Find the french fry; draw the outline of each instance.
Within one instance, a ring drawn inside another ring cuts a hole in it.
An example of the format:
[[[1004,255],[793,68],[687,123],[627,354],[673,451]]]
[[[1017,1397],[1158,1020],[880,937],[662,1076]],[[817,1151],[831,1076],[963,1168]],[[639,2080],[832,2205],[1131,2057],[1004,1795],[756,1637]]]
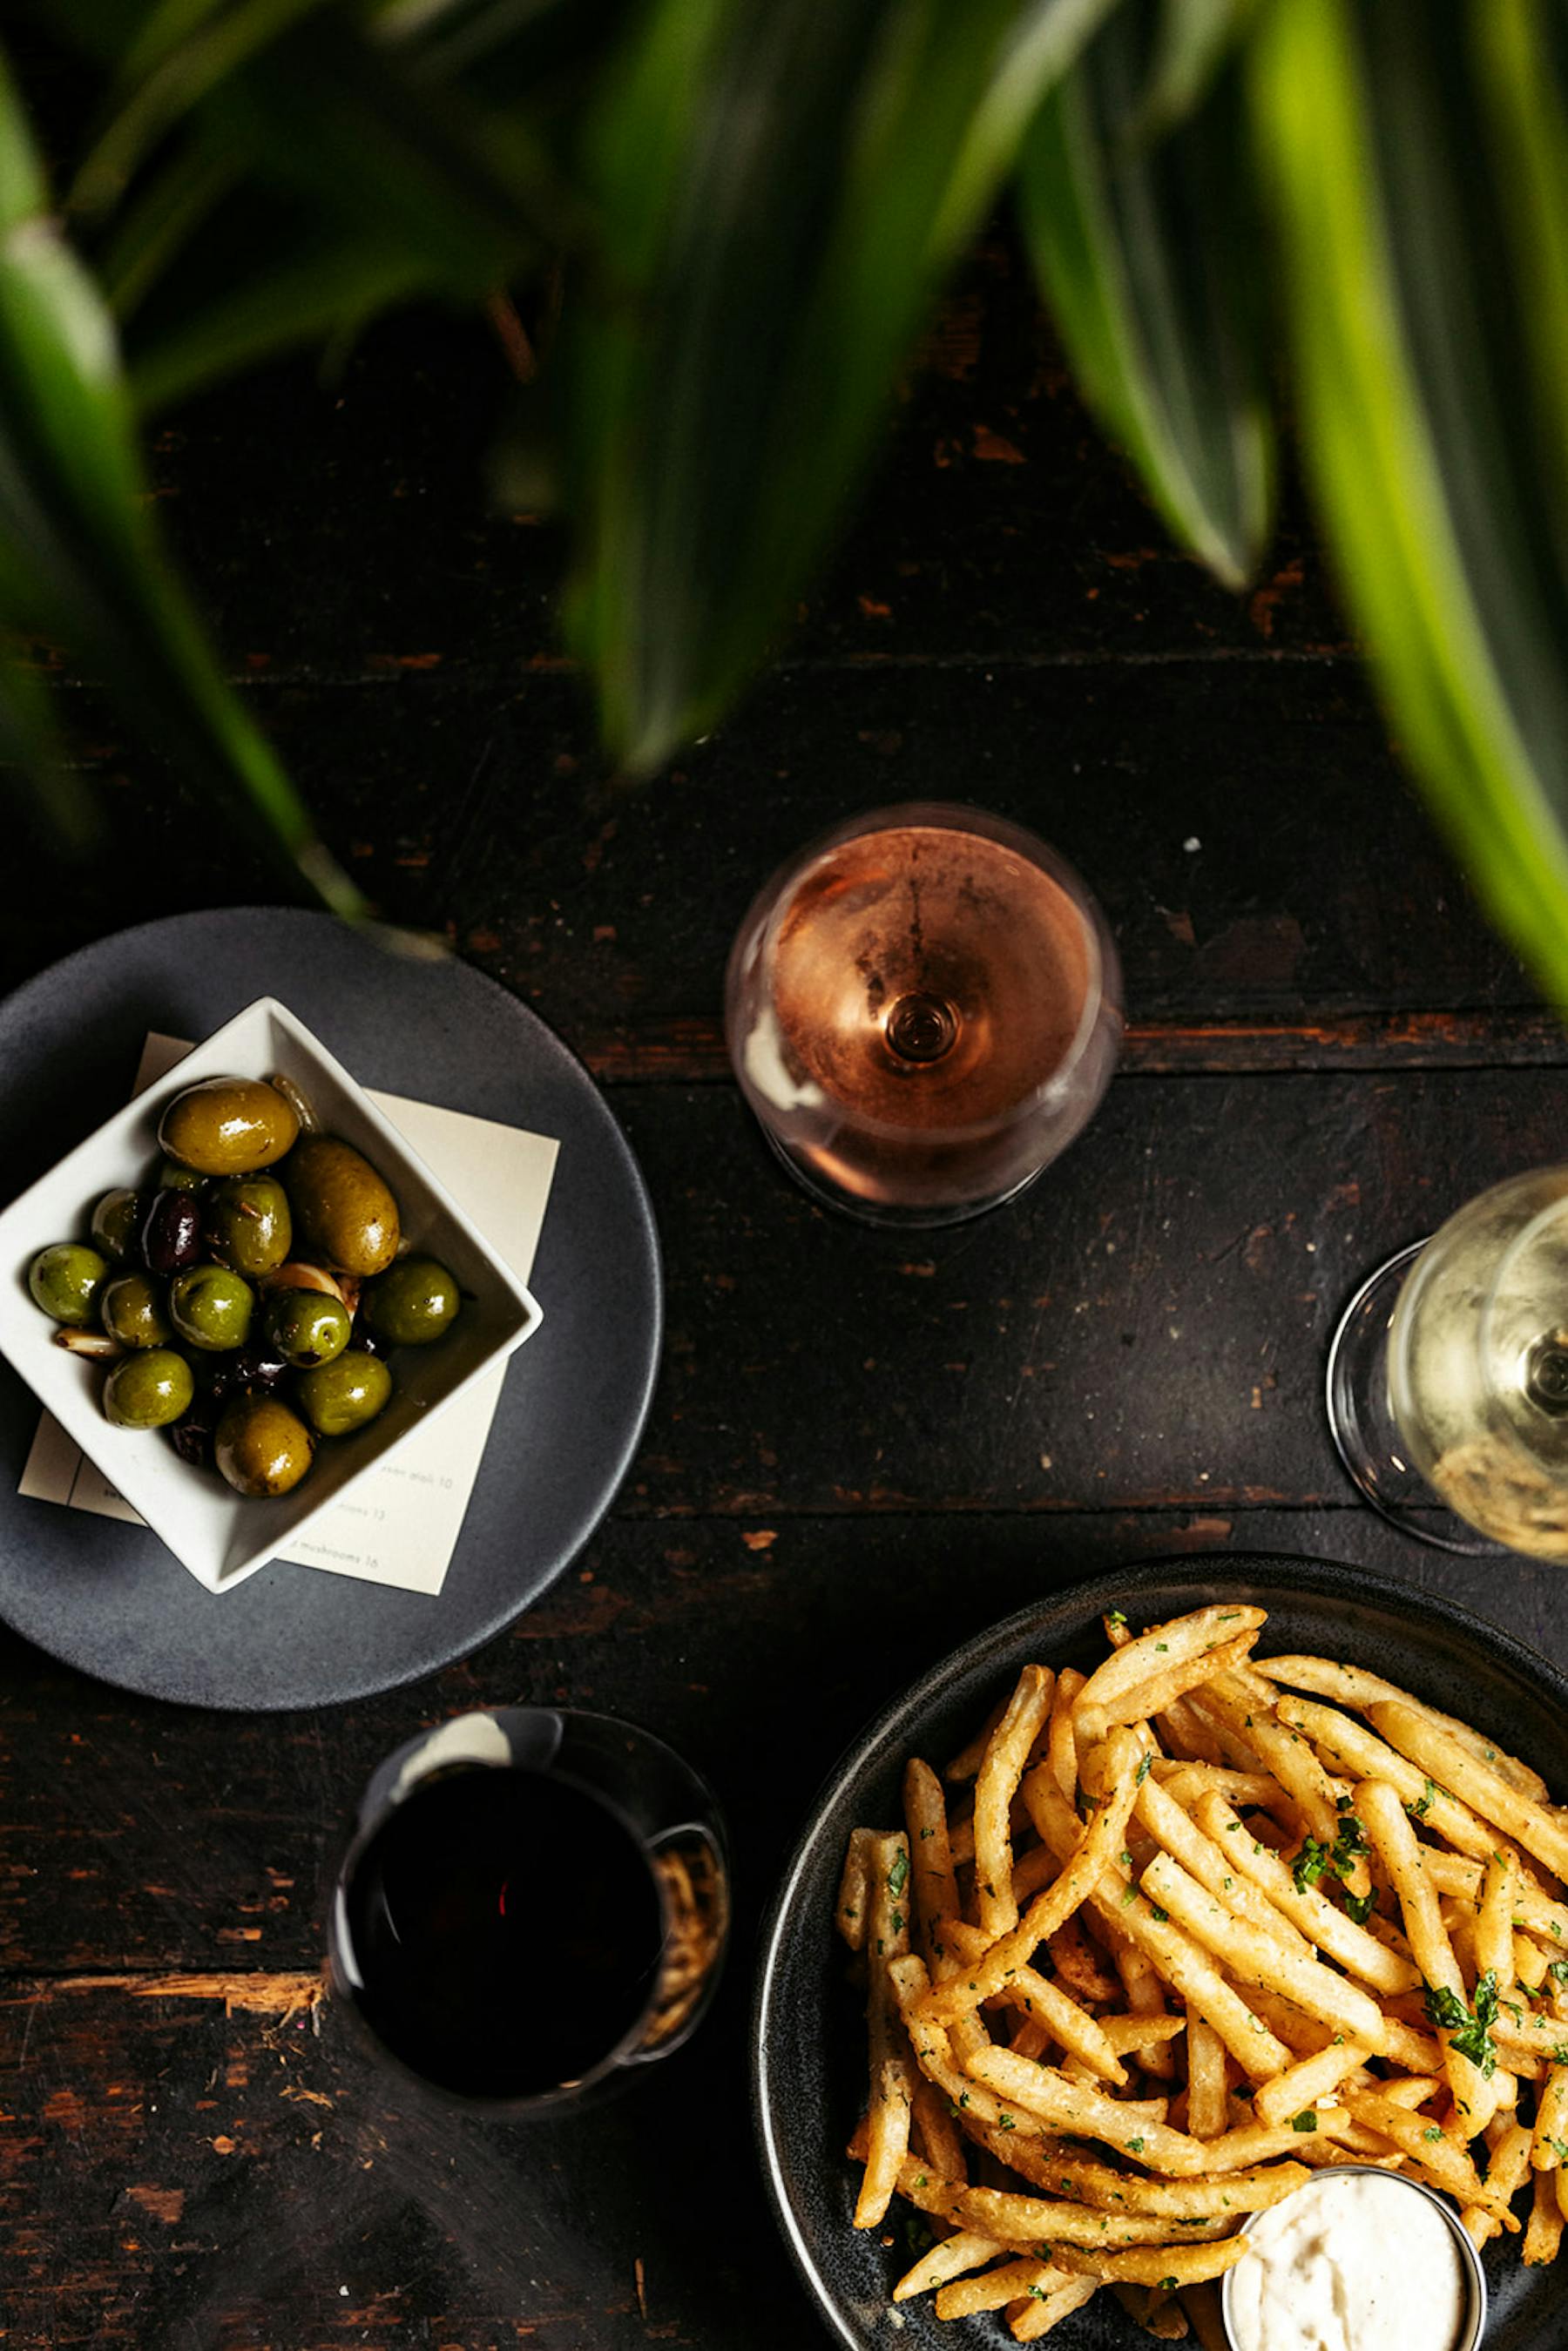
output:
[[[1153,2338],[1164,2341],[1186,2341],[1189,2330],[1185,2314],[1176,2298],[1157,2288],[1136,2286],[1116,2282],[1110,2290],[1131,2319]]]
[[[870,1889],[870,1852],[876,1833],[870,1828],[861,1827],[852,1830],[835,1907],[835,1923],[841,1937],[852,1950],[858,1951],[864,1948]]]
[[[1417,1968],[1435,1993],[1452,1993],[1468,2013],[1468,1996],[1464,1980],[1440,1916],[1437,1896],[1427,1876],[1420,1846],[1394,1788],[1384,1781],[1364,1781],[1355,1791],[1356,1809],[1391,1879]],[[1445,2070],[1457,2107],[1470,2137],[1484,2128],[1496,2110],[1496,2096],[1475,2062],[1454,2047],[1452,2031],[1439,2029]]]
[[[1522,1792],[1542,1802],[1548,1797],[1547,1785],[1539,1774],[1468,1725],[1427,1705],[1375,1674],[1360,1668],[1310,1656],[1286,1656],[1253,1660],[1254,1669],[1266,1678],[1298,1691],[1309,1692],[1364,1713],[1380,1701],[1395,1702],[1427,1719]]]
[[[1003,2249],[993,2241],[975,2231],[962,2231],[936,2243],[894,2285],[892,2298],[896,2304],[941,2285],[997,2258]]]
[[[1075,1802],[1078,1790],[1078,1748],[1071,1710],[1087,1677],[1074,1668],[1066,1667],[1059,1674],[1052,1698],[1048,1742],[1048,1761],[1063,1797],[1070,1805]]]
[[[1307,1830],[1321,1842],[1332,1844],[1336,1834],[1338,1798],[1345,1792],[1343,1784],[1328,1772],[1306,1739],[1276,1717],[1276,1692],[1267,1683],[1255,1689],[1237,1675],[1220,1677],[1206,1694],[1207,1705],[1244,1735],[1265,1766],[1289,1795]]]
[[[1272,1905],[1312,1944],[1329,1954],[1355,1977],[1385,1992],[1418,1990],[1421,1979],[1414,1964],[1388,1948],[1343,1914],[1313,1886],[1296,1886],[1291,1865],[1250,1835],[1224,1797],[1215,1791],[1199,1797],[1194,1816],[1214,1847],[1228,1857],[1233,1870],[1251,1881]]]
[[[1267,1612],[1239,1605],[1228,1608],[1208,1607],[1154,1627],[1123,1646],[1091,1676],[1074,1702],[1074,1721],[1080,1748],[1099,1742],[1112,1726],[1145,1719],[1245,1656],[1255,1641]]]
[[[1199,2014],[1190,2021],[1187,2041],[1188,2068],[1188,2132],[1202,2141],[1219,2137],[1228,2126],[1225,2048],[1212,2026]]]
[[[1495,1854],[1486,1865],[1482,1891],[1474,1924],[1475,1963],[1477,1975],[1490,1970],[1497,1981],[1500,1998],[1510,1990],[1516,1979],[1513,1926],[1516,1874],[1507,1853]]]
[[[974,1813],[976,1893],[979,1924],[990,1940],[1009,1933],[1018,1924],[1019,1911],[1013,1890],[1009,1810],[1037,1737],[1048,1721],[1055,1677],[1042,1667],[1025,1666],[999,1721],[987,1743],[976,1777]]]
[[[1154,1717],[1161,1739],[1172,1757],[1217,1767],[1222,1764],[1222,1751],[1215,1731],[1188,1697],[1176,1697]]]
[[[1123,1730],[1111,1735],[1107,1775],[1112,1792],[1095,1810],[1079,1844],[1053,1884],[1034,1898],[1018,1926],[993,1943],[986,1957],[932,1990],[924,2011],[936,2022],[949,2022],[965,2015],[1007,1986],[1010,1975],[1028,1963],[1039,1944],[1055,1933],[1092,1894],[1121,1849],[1136,1792],[1134,1780],[1139,1752],[1129,1732]]]
[[[1493,2188],[1481,2180],[1467,2150],[1446,2130],[1435,2141],[1427,2135],[1433,2126],[1414,2112],[1372,2092],[1349,2091],[1344,2101],[1353,2117],[1372,2128],[1437,2180],[1463,2206],[1474,2205],[1496,2215],[1506,2228],[1517,2227],[1505,2201]]]
[[[1280,1800],[1281,1791],[1270,1774],[1240,1771],[1205,1762],[1155,1763],[1154,1771],[1175,1800],[1188,1811],[1194,1807],[1199,1796],[1209,1792],[1219,1793],[1231,1804],[1260,1805],[1266,1808]]]
[[[1515,1788],[1490,1765],[1474,1757],[1448,1732],[1407,1706],[1383,1700],[1368,1709],[1375,1727],[1398,1752],[1486,1820],[1502,1829],[1559,1878],[1568,1876],[1568,1832],[1542,1803]]]
[[[1245,1982],[1256,1982],[1282,1995],[1322,2021],[1377,2050],[1385,2045],[1386,2035],[1381,2011],[1369,1995],[1329,1970],[1228,1914],[1217,1900],[1168,1855],[1161,1853],[1144,1871],[1140,1885],[1151,1902],[1164,1909]]]
[[[925,2161],[941,2176],[963,2185],[968,2178],[964,2139],[948,2110],[948,2103],[916,2065],[912,2075],[912,2126],[918,2131]]]
[[[1068,2278],[1064,2283],[1051,2290],[1032,2290],[1029,2306],[1010,2323],[1014,2340],[1022,2343],[1040,2340],[1063,2319],[1086,2304],[1099,2289],[1099,2282],[1092,2277]]]
[[[958,1905],[948,1830],[946,1798],[941,1782],[930,1767],[918,1758],[912,1758],[905,1767],[903,1784],[904,1809],[910,1865],[910,1885],[916,1945],[930,1966],[942,1934],[943,1921],[956,1917]]]
[[[1550,2265],[1558,2256],[1564,2220],[1557,2201],[1553,2180],[1562,2177],[1538,2171],[1533,2174],[1533,2205],[1523,2240],[1522,2259],[1526,2266]]]
[[[1118,2056],[1132,2053],[1141,2057],[1153,2046],[1160,2046],[1179,2037],[1186,2031],[1188,2021],[1185,2014],[1166,2012],[1145,2014],[1129,2013],[1101,2017],[1095,2021]],[[1157,1976],[1153,1983],[1158,1991]]]
[[[1493,2190],[1509,2203],[1531,2173],[1531,2132],[1517,2123],[1498,2126],[1495,2122],[1487,2134],[1491,2149],[1487,2177]],[[1479,2247],[1500,2232],[1500,2224],[1493,2215],[1476,2207],[1466,2207],[1461,2212],[1461,2221]]]
[[[1253,2098],[1254,2112],[1260,2124],[1279,2127],[1331,2095],[1346,2078],[1364,2065],[1372,2053],[1367,2043],[1347,2041],[1328,2046],[1260,2086]]]
[[[1067,2245],[1053,2249],[1053,2260],[1060,2268],[1102,2278],[1173,2288],[1221,2276],[1250,2250],[1246,2236],[1235,2236],[1212,2244],[1172,2246],[1105,2253]]]
[[[1568,2064],[1551,2067],[1544,2089],[1541,2092],[1531,2143],[1531,2164],[1535,2171],[1556,2171],[1568,2160]]]
[[[1103,2210],[1158,2215],[1176,2220],[1225,2218],[1270,2208],[1305,2182],[1306,2174],[1292,2147],[1290,2159],[1196,2177],[1154,2178],[1114,2168],[1071,2147],[1058,2147],[1039,2168],[1038,2184]]]
[[[891,1965],[908,1954],[906,1882],[909,1869],[907,1842],[901,1834],[873,1837],[869,1853],[868,1966],[869,2152],[852,2222],[860,2230],[881,2226],[897,2184],[900,2168],[908,2148],[913,2088],[911,2062],[890,1977]]]
[[[967,2191],[956,2209],[963,2222],[1003,2243],[1033,2247],[1048,2241],[1054,2247],[1066,2243],[1118,2249],[1137,2245],[1190,2241],[1195,2232],[1165,2217],[1128,2213],[1113,2215],[1070,2199],[1033,2198],[977,2186]],[[1228,2214],[1199,2220],[1198,2229],[1226,2232],[1233,2226]]]
[[[980,2276],[959,2280],[940,2289],[935,2300],[936,2314],[939,2320],[950,2321],[1005,2307],[1007,2304],[1037,2290],[1045,2291],[1062,2274],[1050,2264],[1036,2258],[1012,2260],[1001,2268]]]

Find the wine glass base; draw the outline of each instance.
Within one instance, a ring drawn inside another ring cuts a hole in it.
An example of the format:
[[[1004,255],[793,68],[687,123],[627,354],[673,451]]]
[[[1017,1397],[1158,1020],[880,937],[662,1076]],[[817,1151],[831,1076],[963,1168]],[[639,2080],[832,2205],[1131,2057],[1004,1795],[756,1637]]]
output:
[[[838,1189],[808,1172],[768,1124],[759,1120],[760,1130],[778,1161],[800,1189],[823,1207],[866,1225],[904,1229],[935,1229],[971,1221],[1017,1199],[1037,1181],[1044,1166],[1031,1170],[1022,1180],[1001,1194],[976,1201],[938,1207],[904,1206],[869,1201]]]
[[[1478,1557],[1509,1557],[1506,1547],[1491,1541],[1442,1504],[1425,1478],[1404,1459],[1401,1436],[1388,1404],[1388,1336],[1399,1292],[1414,1260],[1427,1244],[1424,1239],[1407,1246],[1373,1272],[1354,1293],[1335,1331],[1327,1362],[1326,1394],[1328,1421],[1342,1463],[1364,1499],[1386,1520],[1408,1536],[1449,1552]]]

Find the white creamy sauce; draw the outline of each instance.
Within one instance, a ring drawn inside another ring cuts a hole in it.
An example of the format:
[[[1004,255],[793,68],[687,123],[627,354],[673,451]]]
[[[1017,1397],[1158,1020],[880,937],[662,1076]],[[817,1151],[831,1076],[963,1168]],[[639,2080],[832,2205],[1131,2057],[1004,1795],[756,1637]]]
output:
[[[1460,2252],[1442,2215],[1424,2196],[1392,2177],[1370,2171],[1314,2180],[1246,2223],[1250,2250],[1232,2273],[1228,2309],[1237,2351],[1456,2351],[1469,2315],[1469,2283]]]

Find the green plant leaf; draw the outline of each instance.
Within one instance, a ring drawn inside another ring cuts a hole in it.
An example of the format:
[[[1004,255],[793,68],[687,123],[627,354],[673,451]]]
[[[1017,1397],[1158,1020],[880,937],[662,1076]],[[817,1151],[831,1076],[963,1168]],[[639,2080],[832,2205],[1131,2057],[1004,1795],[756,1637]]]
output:
[[[1201,110],[1179,128],[1152,140],[1140,126],[1159,24],[1158,0],[1125,0],[1047,99],[1025,143],[1019,197],[1025,231],[1040,280],[1083,392],[1110,433],[1124,445],[1176,538],[1228,585],[1240,586],[1254,569],[1270,530],[1275,455],[1256,287],[1256,240],[1247,234],[1245,124],[1233,80],[1214,87]]]
[[[280,259],[242,279],[135,352],[131,368],[131,387],[141,409],[153,414],[182,401],[216,380],[289,349],[328,341],[359,331],[376,313],[424,291],[426,278],[417,260],[393,249],[345,242]]]
[[[1251,17],[1258,0],[1160,0],[1159,27],[1145,89],[1136,117],[1138,135],[1147,136],[1168,130],[1187,118],[1201,100]]]
[[[1544,256],[1560,252],[1561,224],[1546,219],[1554,174],[1520,168],[1521,156],[1562,156],[1565,111],[1561,46],[1528,0],[1471,0],[1437,10],[1417,0],[1293,0],[1265,11],[1253,47],[1259,146],[1277,199],[1306,453],[1352,609],[1367,639],[1405,753],[1490,909],[1561,1003],[1568,1004],[1568,534],[1561,434],[1568,393],[1559,333],[1532,327],[1538,304],[1561,297]],[[1530,70],[1488,77],[1488,16],[1494,9],[1524,49]]]
[[[243,819],[253,835],[289,860],[313,890],[347,913],[363,911],[359,894],[329,859],[281,767],[224,681],[166,562],[151,516],[111,324],[94,287],[57,230],[15,90],[2,61],[0,65],[0,621],[64,639],[142,719],[185,780],[204,788]],[[57,789],[57,762],[38,763],[40,737],[28,726],[29,753],[41,789]],[[14,715],[37,708],[23,671],[13,669],[8,695]]]
[[[578,534],[569,632],[597,674],[604,727],[613,751],[631,768],[649,769],[722,711],[789,612],[871,447],[893,386],[946,268],[994,193],[1045,80],[1102,11],[1103,0],[842,0],[826,10],[815,0],[657,0],[590,123],[588,173],[623,282],[576,290],[567,315],[569,458]]]

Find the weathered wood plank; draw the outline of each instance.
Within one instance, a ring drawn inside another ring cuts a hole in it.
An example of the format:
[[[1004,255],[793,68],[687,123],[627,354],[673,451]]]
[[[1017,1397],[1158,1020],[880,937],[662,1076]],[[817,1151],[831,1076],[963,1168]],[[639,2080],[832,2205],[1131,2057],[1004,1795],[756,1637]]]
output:
[[[820,1210],[775,1167],[747,1112],[719,1089],[625,1091],[619,1103],[651,1179],[670,1265],[666,1368],[626,1505],[663,1512],[942,1509],[1244,1508],[1340,1500],[1345,1489],[1321,1408],[1324,1349],[1342,1307],[1364,1274],[1494,1179],[1561,1155],[1561,1084],[1553,1072],[1525,1071],[1121,1081],[1071,1152],[1006,1212],[945,1233],[874,1231]]]
[[[776,864],[848,811],[913,799],[966,799],[1030,823],[1066,852],[1101,897],[1117,936],[1133,1022],[1222,1031],[1288,1031],[1282,1060],[1343,1060],[1335,1028],[1350,1022],[1353,1058],[1423,1057],[1404,1025],[1458,1020],[1461,1059],[1486,1056],[1489,1015],[1507,1014],[1503,1035],[1542,1036],[1536,993],[1475,910],[1396,770],[1359,674],[1330,665],[1267,672],[1185,664],[1101,674],[1078,671],[785,673],[759,689],[737,718],[658,780],[636,791],[610,789],[597,776],[580,690],[572,680],[541,676],[494,690],[418,678],[378,688],[281,689],[257,704],[343,859],[394,919],[429,926],[538,1008],[572,1041],[606,1056],[716,1021],[727,946],[752,895]],[[101,859],[72,873],[37,852],[0,946],[0,979],[12,982],[68,946],[158,912],[274,896],[277,880],[219,826],[171,796],[141,758],[105,737],[98,764],[110,833]]]

